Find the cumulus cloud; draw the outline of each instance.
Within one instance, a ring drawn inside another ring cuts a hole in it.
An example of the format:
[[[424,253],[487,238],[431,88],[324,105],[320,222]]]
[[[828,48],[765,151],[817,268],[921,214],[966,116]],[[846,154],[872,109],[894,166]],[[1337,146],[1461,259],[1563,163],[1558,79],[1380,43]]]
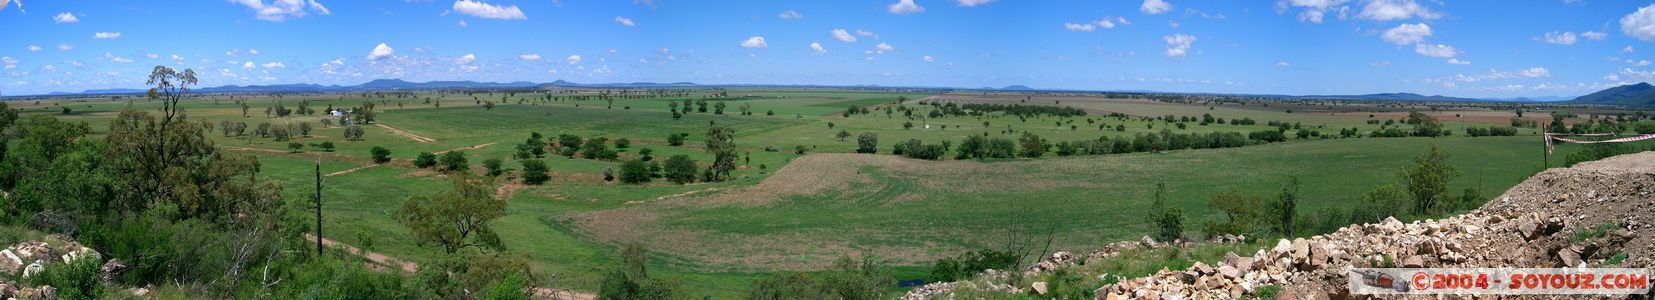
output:
[[[785,20],[793,20],[802,19],[805,17],[798,12],[794,10],[786,10],[778,13],[778,18]]]
[[[375,60],[379,60],[390,57],[394,54],[394,49],[390,47],[384,43],[379,43],[365,58],[371,61]]]
[[[1172,9],[1172,5],[1169,3],[1162,0],[1145,0],[1140,7],[1140,11],[1145,14],[1154,15],[1165,13]]]
[[[476,58],[474,54],[469,53],[467,54],[456,58],[456,63],[461,64],[469,64],[475,62]]]
[[[984,4],[990,3],[996,0],[957,0],[958,5],[964,7],[971,7]]]
[[[879,36],[878,35],[872,32],[867,31],[859,29],[855,31],[856,35],[864,37],[871,37],[878,40]]]
[[[1188,50],[1197,39],[1196,37],[1183,34],[1173,34],[1175,35],[1165,36],[1163,38],[1166,43],[1165,56],[1173,58],[1184,58],[1187,54]]]
[[[242,68],[247,69],[252,69],[256,68],[256,67],[255,63],[251,61],[246,61],[242,66]]]
[[[1291,67],[1291,64],[1287,62],[1279,62],[1275,64],[1276,67],[1281,68],[1286,68]]]
[[[1655,3],[1641,8],[1623,17],[1620,21],[1621,29],[1625,35],[1646,41],[1655,41]]]
[[[1386,30],[1381,36],[1383,40],[1398,45],[1405,45],[1423,42],[1425,37],[1432,35],[1432,30],[1428,25],[1421,23],[1415,24],[1402,24],[1396,27]]]
[[[924,8],[914,3],[914,0],[899,0],[899,2],[888,6],[888,12],[893,14],[904,15],[924,12]]]
[[[1472,63],[1469,61],[1460,60],[1456,58],[1452,58],[1445,61],[1449,64],[1458,65],[1468,65]]]
[[[113,62],[122,63],[130,63],[135,62],[131,59],[122,57],[118,57],[107,51],[104,56],[107,59]]]
[[[1459,50],[1451,46],[1442,44],[1431,44],[1421,43],[1415,45],[1415,52],[1425,56],[1439,58],[1452,58],[1460,54]]]
[[[922,59],[925,62],[933,62],[934,60],[935,59],[931,56],[925,55],[927,56],[922,56],[921,60]]]
[[[740,43],[741,48],[767,48],[768,46],[766,42],[764,37],[760,36],[753,36]]]
[[[60,43],[55,47],[59,50],[63,51],[67,51],[72,50],[75,46],[70,44]]]
[[[1370,64],[1370,66],[1377,67],[1387,67],[1391,65],[1393,63],[1390,61],[1380,61]]]
[[[1336,7],[1341,19],[1343,19],[1350,7],[1342,6],[1350,0],[1278,0],[1276,4],[1278,12],[1284,12],[1291,8],[1298,8],[1302,9],[1297,16],[1298,20],[1302,22],[1318,23],[1322,23],[1326,14],[1334,11]]]
[[[857,41],[857,38],[844,29],[834,29],[830,32],[833,38],[842,42],[853,42]]]
[[[315,13],[321,15],[328,15],[332,12],[320,3],[314,0],[274,0],[268,4],[263,0],[231,0],[232,2],[240,4],[254,10],[256,19],[277,22],[281,22],[290,17],[295,18],[301,18],[306,16],[310,13]]]
[[[636,25],[632,19],[619,16],[614,17],[614,22],[624,26],[631,27],[635,27]]]
[[[1440,13],[1435,12],[1413,0],[1369,0],[1358,15],[1359,18],[1377,21],[1383,21],[1400,20],[1413,18],[1428,19],[1436,19],[1441,17]]]
[[[11,57],[7,56],[5,57],[0,57],[0,63],[4,63],[4,69],[10,69],[15,68],[19,61]]]
[[[42,47],[35,45],[31,44],[26,47],[26,49],[31,52],[36,52],[42,50]]]
[[[571,55],[566,58],[566,62],[569,64],[578,64],[582,61],[582,57],[578,55]]]
[[[260,66],[266,69],[285,69],[285,65],[283,63],[279,62],[269,62],[262,65]]]
[[[459,13],[476,17],[488,19],[515,20],[527,19],[525,14],[516,6],[506,6],[494,5],[483,2],[467,0],[458,0],[452,5],[452,10]]]
[[[1633,53],[1635,50],[1633,46],[1629,45],[1628,45],[1621,50],[1621,53]]]
[[[1518,72],[1517,76],[1533,78],[1544,77],[1548,77],[1550,74],[1548,69],[1541,67],[1535,67],[1527,69]]]
[[[1588,40],[1599,41],[1606,39],[1607,34],[1603,32],[1588,31],[1581,33],[1581,36],[1587,38]]]
[[[877,51],[874,52],[878,54],[883,54],[886,52],[894,51],[894,47],[888,44],[882,42],[876,46]]]
[[[519,53],[518,58],[522,60],[533,61],[537,61],[542,59],[542,57],[536,53],[523,53],[525,54],[520,54]]]
[[[1573,45],[1577,40],[1576,35],[1572,32],[1554,32],[1545,33],[1542,39],[1545,43],[1564,45]]]
[[[53,17],[54,23],[78,23],[79,19],[73,14],[68,12],[63,12]],[[0,3],[0,7],[3,7],[3,3]]]
[[[96,32],[93,36],[94,39],[113,39],[121,37],[122,34],[119,32]]]
[[[1079,23],[1081,24],[1073,23],[1064,23],[1064,26],[1067,30],[1072,31],[1091,32],[1095,30],[1096,26],[1091,23]]]
[[[816,42],[812,42],[809,46],[814,52],[816,54],[825,54],[827,51],[822,45]]]

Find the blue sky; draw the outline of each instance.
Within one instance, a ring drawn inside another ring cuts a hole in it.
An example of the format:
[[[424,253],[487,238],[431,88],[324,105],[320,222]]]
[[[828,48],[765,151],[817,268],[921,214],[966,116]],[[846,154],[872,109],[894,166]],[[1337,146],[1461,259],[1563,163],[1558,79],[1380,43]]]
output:
[[[374,79],[512,81],[747,83],[991,87],[1019,84],[1040,88],[1284,94],[1343,94],[1405,92],[1473,97],[1572,96],[1655,77],[1655,4],[1634,1],[1572,0],[1499,1],[1351,0],[1213,1],[1173,0],[1074,1],[1028,0],[649,1],[513,0],[231,0],[72,1],[0,0],[8,2],[0,12],[0,95],[18,95],[105,88],[139,88],[147,71],[157,64],[197,70],[203,86],[299,83],[354,85]]]

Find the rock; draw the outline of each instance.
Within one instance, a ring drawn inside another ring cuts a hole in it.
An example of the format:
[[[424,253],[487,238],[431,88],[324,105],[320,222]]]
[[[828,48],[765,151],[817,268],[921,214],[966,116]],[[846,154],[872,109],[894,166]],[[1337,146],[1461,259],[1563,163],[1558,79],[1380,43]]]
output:
[[[143,288],[132,288],[127,291],[134,296],[139,297],[146,297],[151,293],[151,289]]]
[[[1271,255],[1278,255],[1290,252],[1293,248],[1291,241],[1285,239],[1281,239],[1271,251]]]
[[[1095,293],[1103,296],[1099,299],[1110,300],[1126,300],[1131,299],[1127,295],[1114,293],[1106,293],[1101,289]]]
[[[1307,260],[1310,255],[1310,243],[1302,239],[1298,239],[1293,242],[1292,249],[1290,256],[1295,262],[1299,262]]]
[[[1035,293],[1039,295],[1043,295],[1047,294],[1047,286],[1046,282],[1035,282],[1031,284],[1031,288]]]
[[[1424,261],[1423,257],[1418,255],[1406,257],[1401,263],[1401,267],[1406,268],[1420,268],[1424,267]]]
[[[123,263],[118,259],[110,259],[103,264],[100,268],[100,279],[104,281],[112,281],[116,277],[126,270],[128,266]]]
[[[1196,271],[1201,275],[1208,275],[1214,273],[1214,269],[1202,262],[1195,262],[1190,269]]]
[[[16,296],[17,288],[14,283],[7,282],[5,283],[0,283],[0,299],[10,299]]]
[[[36,298],[41,299],[56,299],[56,289],[48,285],[44,286],[40,286],[37,290]]]
[[[1233,267],[1227,266],[1222,266],[1217,269],[1217,273],[1229,279],[1238,278],[1241,276],[1241,271]]]
[[[1561,260],[1565,267],[1577,267],[1582,265],[1583,263],[1581,256],[1581,249],[1577,246],[1573,246],[1558,251],[1558,258]]]
[[[3,272],[7,274],[17,274],[17,272],[21,271],[24,265],[20,257],[11,250],[7,249],[5,250],[0,250],[0,272]]]
[[[37,273],[43,272],[45,268],[40,260],[36,260],[35,262],[25,267],[22,277],[25,278]]]
[[[1378,225],[1389,232],[1397,232],[1402,230],[1405,226],[1404,224],[1397,220],[1393,217],[1388,217]]]
[[[1141,238],[1140,242],[1143,246],[1153,248],[1158,246],[1158,243],[1152,238],[1146,235]]]
[[[1517,229],[1523,239],[1527,241],[1532,240],[1539,237],[1539,230],[1541,225],[1539,221],[1526,216],[1516,221],[1518,222]]]

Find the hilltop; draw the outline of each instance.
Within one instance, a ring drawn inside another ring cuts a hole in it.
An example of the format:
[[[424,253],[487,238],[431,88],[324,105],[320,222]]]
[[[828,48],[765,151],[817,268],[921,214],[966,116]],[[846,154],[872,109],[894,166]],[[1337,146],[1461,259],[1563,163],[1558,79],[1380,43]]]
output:
[[[1655,85],[1645,82],[1640,83],[1620,86],[1607,89],[1579,97],[1566,102],[1582,104],[1617,105],[1631,107],[1655,107]]]

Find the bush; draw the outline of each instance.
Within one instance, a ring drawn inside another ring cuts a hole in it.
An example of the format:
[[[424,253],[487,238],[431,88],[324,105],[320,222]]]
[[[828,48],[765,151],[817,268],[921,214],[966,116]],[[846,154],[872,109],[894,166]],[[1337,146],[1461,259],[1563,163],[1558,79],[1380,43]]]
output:
[[[621,138],[616,140],[614,144],[617,149],[626,149],[630,147],[630,140],[625,138]]]
[[[669,146],[681,146],[683,145],[688,134],[684,133],[676,133],[674,134],[670,134],[667,138],[667,142]]]
[[[857,137],[858,144],[857,153],[864,153],[869,154],[876,153],[877,150],[878,138],[876,134],[872,132],[865,132]]]
[[[1156,223],[1155,239],[1168,242],[1182,238],[1182,225],[1186,218],[1182,209],[1173,207],[1175,208],[1165,208],[1154,217],[1155,225]]]
[[[290,150],[290,153],[298,153],[302,152],[302,148],[305,147],[303,143],[294,142],[290,142],[287,146]]]
[[[444,171],[451,172],[464,172],[469,171],[468,162],[462,151],[450,151],[441,155],[439,162],[442,166]]]
[[[641,160],[630,160],[622,164],[620,172],[620,180],[624,183],[636,184],[649,182],[651,179],[649,167],[649,163]]]
[[[694,182],[697,170],[696,162],[687,155],[680,154],[672,156],[666,160],[664,168],[664,176],[669,181],[680,184],[685,184]]]
[[[503,160],[496,158],[490,158],[483,161],[483,165],[485,166],[487,176],[498,176],[504,173],[503,164]]]
[[[330,141],[324,141],[316,145],[319,149],[325,152],[333,152],[335,148],[335,144]]]
[[[103,298],[107,288],[101,284],[99,277],[101,264],[98,259],[91,257],[86,257],[61,265],[55,265],[38,274],[26,279],[34,286],[48,285],[57,289],[57,296],[62,299],[98,299]]]
[[[549,180],[548,168],[544,161],[537,159],[530,159],[521,161],[523,175],[522,176],[524,184],[536,185],[541,184]]]
[[[378,146],[376,146],[369,150],[372,157],[373,162],[380,164],[386,163],[390,161],[391,151],[385,148]]]
[[[413,162],[414,166],[421,168],[428,168],[437,165],[437,156],[434,154],[426,152],[420,152],[416,158]]]

